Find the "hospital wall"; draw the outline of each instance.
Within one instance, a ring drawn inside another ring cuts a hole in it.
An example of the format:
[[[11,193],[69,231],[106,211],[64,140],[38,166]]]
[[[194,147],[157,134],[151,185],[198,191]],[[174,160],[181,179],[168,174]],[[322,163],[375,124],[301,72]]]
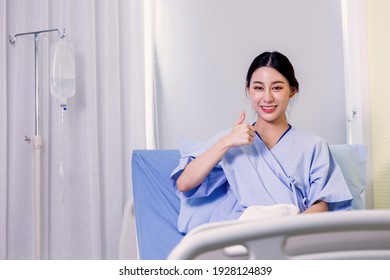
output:
[[[327,139],[330,144],[346,143],[346,122],[342,24],[340,0],[280,0],[276,1],[258,0],[235,1],[213,0],[166,0],[156,2],[156,87],[159,140],[159,147],[163,149],[177,148],[179,137],[200,141],[204,141],[218,131],[232,126],[243,110],[247,111],[247,122],[254,122],[254,114],[244,90],[247,69],[254,57],[264,51],[280,51],[289,57],[295,68],[301,89],[290,107],[288,114],[289,120],[292,125],[311,132]]]

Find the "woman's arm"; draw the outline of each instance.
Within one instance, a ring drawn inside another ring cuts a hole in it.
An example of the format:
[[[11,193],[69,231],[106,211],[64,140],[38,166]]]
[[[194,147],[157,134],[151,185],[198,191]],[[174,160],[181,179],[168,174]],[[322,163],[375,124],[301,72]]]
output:
[[[201,184],[213,168],[220,160],[226,152],[230,147],[225,139],[222,139],[214,145],[208,150],[191,161],[185,168],[177,180],[176,183],[178,189],[183,192],[186,192],[192,189]]]
[[[202,183],[216,164],[220,161],[223,156],[231,147],[245,145],[253,143],[253,140],[255,136],[255,131],[254,127],[244,122],[245,114],[243,111],[240,117],[236,124],[233,128],[231,132],[220,140],[205,152],[190,162],[185,168],[179,177],[176,182],[177,187],[181,192],[186,192],[196,187]]]
[[[312,205],[307,209],[303,212],[302,213],[304,214],[309,213],[324,212],[328,211],[328,206],[327,202],[323,201],[318,201]]]

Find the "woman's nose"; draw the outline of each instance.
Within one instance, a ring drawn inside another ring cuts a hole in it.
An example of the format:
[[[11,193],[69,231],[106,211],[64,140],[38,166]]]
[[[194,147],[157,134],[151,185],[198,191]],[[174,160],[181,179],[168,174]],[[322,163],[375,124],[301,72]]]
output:
[[[274,100],[273,97],[272,92],[269,90],[265,90],[264,94],[263,99],[265,102],[272,102]]]

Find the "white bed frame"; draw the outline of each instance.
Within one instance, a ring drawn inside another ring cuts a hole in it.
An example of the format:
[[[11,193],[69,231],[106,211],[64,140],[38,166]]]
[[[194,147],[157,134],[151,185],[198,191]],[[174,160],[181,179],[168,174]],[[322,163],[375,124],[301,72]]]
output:
[[[228,258],[280,260],[289,259],[390,259],[390,210],[356,210],[352,211],[332,212],[309,214],[303,214],[295,216],[287,216],[271,219],[247,221],[233,221],[212,223],[200,226],[186,235],[170,254],[168,259],[206,259],[208,253],[219,250],[224,250]]]

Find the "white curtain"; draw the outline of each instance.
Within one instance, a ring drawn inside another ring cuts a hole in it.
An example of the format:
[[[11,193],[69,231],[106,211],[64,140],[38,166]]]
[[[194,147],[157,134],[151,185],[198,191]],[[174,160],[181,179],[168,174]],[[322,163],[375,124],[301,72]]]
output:
[[[51,96],[49,87],[50,45],[59,38],[57,31],[39,35],[39,61],[40,122],[43,141],[42,152],[42,259],[117,259],[123,209],[127,200],[131,198],[131,150],[151,147],[150,134],[145,128],[154,129],[146,120],[150,118],[150,110],[145,108],[145,79],[144,27],[143,0],[96,1],[92,0],[33,0],[0,0],[0,62],[0,134],[0,259],[34,259],[34,148],[25,140],[25,136],[31,137],[34,133],[34,36],[19,36],[14,46],[9,43],[7,35],[55,28],[66,29],[65,40],[73,44],[76,56],[76,93],[68,102],[68,110],[64,115],[62,124],[58,99]]]

